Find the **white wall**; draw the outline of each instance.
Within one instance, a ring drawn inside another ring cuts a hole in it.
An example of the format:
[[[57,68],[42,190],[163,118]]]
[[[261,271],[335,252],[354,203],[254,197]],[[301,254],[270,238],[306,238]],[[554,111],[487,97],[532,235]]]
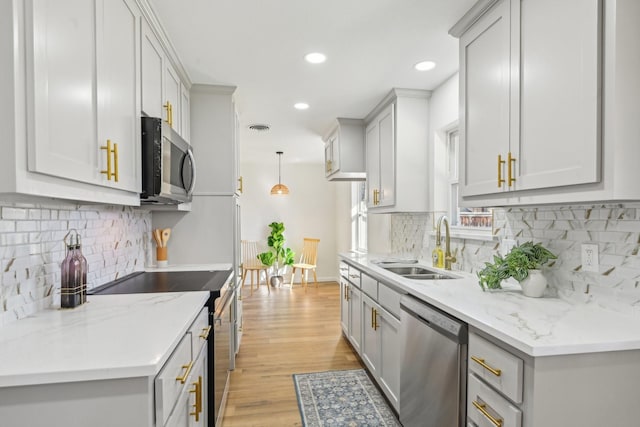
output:
[[[287,163],[283,155],[282,170],[282,183],[289,187],[291,194],[284,196],[270,196],[270,189],[278,180],[276,159],[265,159],[265,163],[242,163],[241,168],[244,184],[244,192],[241,197],[242,211],[242,240],[256,240],[266,248],[266,239],[270,232],[268,225],[273,221],[284,222],[286,245],[299,255],[302,247],[304,237],[320,238],[317,272],[318,280],[337,280],[337,266],[336,185],[326,180],[324,176],[324,164]],[[298,273],[295,281],[299,280]]]
[[[430,127],[429,139],[430,157],[433,161],[431,167],[432,173],[430,177],[431,193],[433,197],[433,205],[432,210],[437,212],[448,211],[448,189],[441,185],[436,185],[437,182],[443,183],[448,181],[447,146],[446,133],[457,125],[459,116],[459,105],[458,101],[459,87],[458,72],[433,91],[430,103],[430,115],[428,119]]]
[[[336,206],[335,210],[336,232],[336,249],[337,253],[350,251],[352,248],[351,236],[352,232],[351,211],[352,207],[351,198],[351,182],[335,182],[330,184],[335,188],[335,196]]]

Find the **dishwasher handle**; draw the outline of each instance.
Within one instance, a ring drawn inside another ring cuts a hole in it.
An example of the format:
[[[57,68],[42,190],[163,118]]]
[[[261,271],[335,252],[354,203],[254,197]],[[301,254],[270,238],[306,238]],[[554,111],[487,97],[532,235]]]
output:
[[[403,311],[416,318],[420,321],[428,326],[458,343],[463,344],[468,343],[468,326],[463,322],[420,300],[408,295],[403,295],[400,302],[400,306]]]

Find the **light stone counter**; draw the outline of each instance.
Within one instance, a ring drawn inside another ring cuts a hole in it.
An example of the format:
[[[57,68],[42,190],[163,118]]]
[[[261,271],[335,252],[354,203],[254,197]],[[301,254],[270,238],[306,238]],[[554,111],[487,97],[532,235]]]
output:
[[[385,258],[381,256],[344,253],[339,257],[366,273],[422,300],[435,306],[470,325],[491,335],[531,356],[547,356],[627,350],[640,350],[640,311],[633,307],[620,311],[615,304],[608,305],[578,296],[572,299],[552,297],[534,298],[524,297],[519,285],[504,285],[502,290],[482,291],[475,275],[454,271],[448,272],[461,278],[455,279],[425,281],[405,279],[378,266],[375,262]],[[433,269],[428,261],[420,261],[418,265]]]
[[[0,328],[0,387],[138,377],[152,377],[157,374],[204,305],[209,296],[208,292],[179,292],[117,295],[88,295],[88,302],[74,309],[66,310],[53,308],[38,312],[26,318]]]

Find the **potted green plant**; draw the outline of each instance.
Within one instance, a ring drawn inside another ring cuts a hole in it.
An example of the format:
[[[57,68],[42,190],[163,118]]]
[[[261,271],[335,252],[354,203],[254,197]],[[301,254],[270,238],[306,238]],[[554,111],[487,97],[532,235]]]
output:
[[[284,234],[285,228],[282,222],[273,222],[269,225],[271,232],[267,239],[267,244],[270,249],[257,255],[258,258],[264,265],[272,267],[274,273],[271,277],[271,283],[274,287],[283,283],[283,275],[287,266],[293,265],[295,254],[290,248],[285,247],[285,239]]]
[[[505,257],[494,255],[494,263],[487,262],[482,270],[478,271],[477,275],[479,279],[479,283],[483,290],[490,289],[501,289],[501,281],[512,277],[522,285],[524,296],[539,297],[543,294],[547,284],[546,278],[542,274],[540,268],[550,260],[558,258],[555,255],[539,243],[527,242],[513,248]]]

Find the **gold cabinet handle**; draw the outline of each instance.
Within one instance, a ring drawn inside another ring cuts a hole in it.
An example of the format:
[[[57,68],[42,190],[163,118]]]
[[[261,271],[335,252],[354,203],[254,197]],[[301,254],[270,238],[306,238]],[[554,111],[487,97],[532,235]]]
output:
[[[198,381],[193,383],[195,389],[189,389],[189,393],[195,393],[195,402],[193,406],[195,412],[190,412],[190,415],[193,415],[195,417],[195,421],[198,422],[200,417],[200,413],[202,412],[202,376],[198,376]]]
[[[186,365],[182,365],[182,369],[185,369],[183,376],[176,377],[176,381],[180,381],[183,385],[188,377],[193,366],[193,361],[191,361]]]
[[[166,117],[167,117],[165,121],[169,124],[169,126],[173,127],[172,118],[172,107],[170,102],[168,100],[163,106],[166,110]]]
[[[239,183],[239,186],[237,190],[239,193],[243,193],[243,177],[241,176],[237,179]]]
[[[107,180],[111,180],[112,176],[114,175],[112,171],[112,157],[111,157],[113,150],[111,140],[107,140],[107,142],[105,146],[101,146],[100,149],[102,150],[106,150],[106,158],[107,166],[106,170],[102,170],[100,174],[106,174]]]
[[[327,162],[326,169],[327,167],[327,172],[331,172],[332,170],[332,162],[331,160],[327,160],[326,164]]]
[[[374,307],[373,312],[373,321],[374,319],[373,325],[373,329],[376,330],[380,327],[379,326],[377,319],[378,313],[376,309]]]
[[[501,376],[501,370],[492,367],[487,364],[484,359],[474,356],[472,356],[471,359],[496,376]]]
[[[212,329],[211,325],[210,325],[205,328],[202,329],[202,333],[198,336],[201,338],[205,340],[207,339],[210,333],[211,327]]]
[[[516,158],[511,156],[513,155],[509,151],[508,156],[508,186],[511,187],[512,185],[516,180],[513,176],[514,176],[514,172],[513,169],[515,166]]]
[[[371,327],[373,330],[374,324],[374,309],[372,306],[371,311]]]
[[[498,178],[497,185],[498,183],[498,188],[501,188],[503,183],[505,183],[505,181],[502,177],[502,166],[505,162],[502,158],[500,154],[498,156],[498,163],[497,168],[498,174]]]
[[[373,206],[378,205],[379,201],[379,191],[378,189],[374,189],[373,192]]]
[[[489,421],[497,427],[502,427],[503,423],[503,419],[497,419],[490,414],[489,413],[486,409],[486,404],[480,403],[474,400],[472,403]]]
[[[112,151],[113,155],[114,173],[113,172],[114,181],[118,183],[119,177],[119,165],[118,160],[119,162],[118,151],[118,144],[114,142]]]

